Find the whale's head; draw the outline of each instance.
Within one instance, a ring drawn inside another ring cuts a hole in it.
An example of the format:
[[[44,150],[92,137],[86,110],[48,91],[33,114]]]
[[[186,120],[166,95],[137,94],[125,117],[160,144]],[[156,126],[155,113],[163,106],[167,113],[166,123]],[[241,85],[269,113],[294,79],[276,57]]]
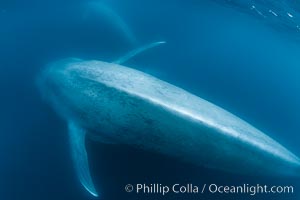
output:
[[[50,64],[44,69],[38,78],[38,86],[44,100],[53,106],[56,112],[65,119],[75,121],[80,120],[80,123],[89,123],[88,117],[98,110],[95,107],[95,99],[101,92],[101,82],[95,81],[95,76],[99,76],[103,71],[103,70],[109,63],[99,61],[85,61],[74,58],[69,58],[67,59],[61,60]],[[93,63],[96,62],[96,67]]]
[[[104,126],[103,121],[108,121],[110,113],[119,109],[124,102],[123,98],[117,98],[118,91],[125,90],[131,87],[131,89],[144,91],[139,85],[146,83],[141,80],[147,77],[148,85],[152,86],[151,82],[154,78],[149,78],[148,75],[138,71],[121,65],[122,64],[131,58],[144,51],[165,43],[165,41],[158,41],[146,45],[133,50],[111,63],[102,61],[92,60],[87,61],[76,58],[68,58],[49,64],[38,78],[38,86],[44,99],[53,106],[57,113],[59,113],[65,120],[76,122],[85,128],[96,129],[95,124],[102,124],[101,129]],[[106,125],[112,129],[112,123],[109,121]]]

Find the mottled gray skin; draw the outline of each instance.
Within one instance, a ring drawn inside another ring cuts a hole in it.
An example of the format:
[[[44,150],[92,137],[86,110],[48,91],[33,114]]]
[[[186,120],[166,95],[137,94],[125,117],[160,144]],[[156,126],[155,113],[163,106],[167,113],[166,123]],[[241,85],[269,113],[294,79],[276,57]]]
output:
[[[41,77],[41,89],[47,99],[67,121],[72,121],[87,131],[89,136],[95,138],[100,142],[105,142],[131,145],[143,149],[157,152],[190,162],[198,165],[240,174],[257,175],[283,175],[300,176],[300,159],[278,143],[263,133],[239,118],[217,106],[182,89],[137,70],[119,65],[100,61],[84,61],[77,59],[67,59],[48,66]]]

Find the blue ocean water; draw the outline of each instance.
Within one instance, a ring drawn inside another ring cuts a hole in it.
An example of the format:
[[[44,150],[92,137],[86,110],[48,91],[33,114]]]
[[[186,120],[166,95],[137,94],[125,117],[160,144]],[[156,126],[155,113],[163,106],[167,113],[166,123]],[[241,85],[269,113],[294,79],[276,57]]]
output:
[[[1,91],[0,106],[0,199],[6,200],[31,199],[94,199],[81,186],[75,174],[70,155],[66,124],[41,97],[36,84],[38,74],[48,63],[67,57],[112,61],[133,49],[154,41],[166,41],[167,43],[138,55],[127,62],[126,65],[153,75],[185,89],[228,110],[266,133],[296,154],[300,156],[300,71],[299,67],[300,33],[297,29],[297,14],[300,6],[292,4],[286,7],[275,5],[273,1],[251,1],[250,8],[248,3],[242,4],[238,1],[205,0],[201,1],[192,0],[184,1],[135,0],[75,1],[34,1],[0,0],[0,87]],[[201,168],[166,157],[121,146],[107,145],[100,146],[92,141],[87,140],[92,172],[97,188],[103,195],[103,199],[262,199],[298,200],[300,196],[300,180],[295,178],[245,177]],[[128,183],[141,183],[139,182],[172,184],[176,182],[197,184],[216,183],[225,185],[244,184],[294,185],[294,194],[223,195],[211,194],[194,195],[190,194],[176,195],[138,195],[125,193],[124,186]],[[278,13],[279,17],[270,19],[251,11],[252,5],[264,15],[272,11]],[[295,17],[280,16],[288,12]]]

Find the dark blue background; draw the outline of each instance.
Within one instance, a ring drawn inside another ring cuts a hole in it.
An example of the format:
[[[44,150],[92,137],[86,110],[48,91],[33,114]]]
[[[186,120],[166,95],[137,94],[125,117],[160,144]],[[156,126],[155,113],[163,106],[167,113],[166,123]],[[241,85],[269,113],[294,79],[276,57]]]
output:
[[[258,19],[230,7],[209,1],[175,1],[143,0],[105,1],[105,4],[121,16],[136,37],[137,42],[130,41],[108,15],[94,14],[84,19],[86,1],[0,1],[0,162],[0,199],[6,200],[65,199],[93,199],[81,186],[74,173],[69,153],[66,125],[40,97],[36,84],[36,79],[40,70],[49,62],[68,56],[107,61],[112,61],[132,49],[153,41],[166,40],[167,44],[148,51],[130,60],[126,65],[144,71],[183,88],[228,110],[245,120],[277,140],[289,149],[300,156],[300,125],[300,61],[299,57],[300,45],[298,34],[270,26]],[[288,178],[244,177],[204,169],[161,156],[121,146],[98,145],[87,139],[92,172],[98,189],[105,199],[174,199],[174,196],[137,196],[133,194],[126,194],[123,190],[124,184],[145,182],[172,184],[176,182],[200,184],[206,183],[235,184],[243,184],[294,185],[295,194],[257,195],[253,199],[300,199],[299,179]],[[181,195],[180,199],[251,199],[246,195]]]

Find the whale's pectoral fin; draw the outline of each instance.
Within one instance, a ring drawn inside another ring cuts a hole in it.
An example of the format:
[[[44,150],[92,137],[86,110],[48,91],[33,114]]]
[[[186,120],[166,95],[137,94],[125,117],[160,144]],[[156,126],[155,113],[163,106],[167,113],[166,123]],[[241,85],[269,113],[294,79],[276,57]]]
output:
[[[125,62],[136,55],[149,49],[155,47],[159,45],[167,43],[164,41],[160,41],[158,42],[154,42],[138,48],[131,51],[124,56],[123,56],[112,63],[118,64],[121,64]]]
[[[85,188],[88,191],[94,196],[98,197],[98,194],[93,183],[90,173],[87,154],[85,147],[85,139],[86,131],[79,127],[75,124],[71,122],[70,124],[69,122],[69,133],[71,152],[74,165],[79,179],[81,183]]]

